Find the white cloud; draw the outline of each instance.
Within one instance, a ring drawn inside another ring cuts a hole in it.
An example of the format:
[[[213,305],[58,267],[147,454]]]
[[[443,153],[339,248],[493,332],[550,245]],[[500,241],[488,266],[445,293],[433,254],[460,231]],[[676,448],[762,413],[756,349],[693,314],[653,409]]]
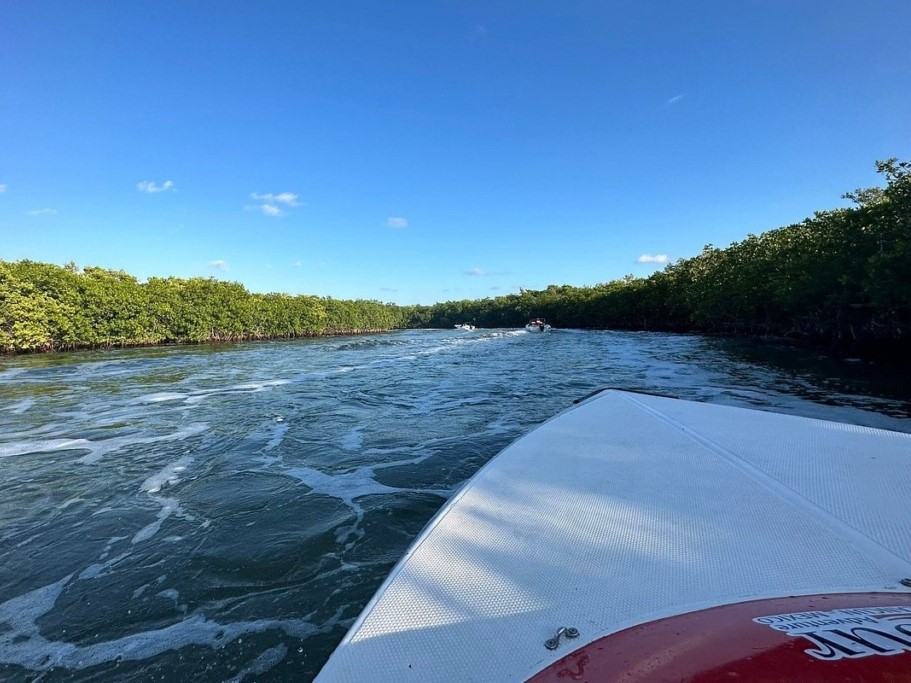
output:
[[[657,264],[662,264],[667,263],[669,259],[668,255],[664,254],[658,254],[654,255],[648,254],[643,254],[638,257],[637,262],[644,264],[650,263]]]
[[[6,192],[8,186],[5,184],[0,184],[0,194],[2,194]]]
[[[264,215],[274,217],[282,216],[286,214],[279,205],[286,207],[295,207],[303,205],[298,200],[298,195],[292,192],[272,193],[260,193],[252,192],[251,198],[262,203],[244,208],[247,210],[258,210]]]
[[[229,267],[227,262],[223,260],[213,260],[208,265],[214,269],[218,271],[228,271]]]
[[[679,94],[674,96],[667,100],[666,104],[671,105],[676,103],[683,99],[685,96],[685,94]]]
[[[390,216],[387,220],[387,227],[395,229],[402,229],[408,227],[408,222],[405,218],[397,216]]]
[[[302,261],[298,260],[290,264],[292,268],[301,268],[303,265]]]
[[[142,181],[137,183],[137,187],[140,191],[148,193],[157,193],[169,191],[176,191],[176,188],[172,180],[167,180],[159,186],[154,181]]]
[[[464,275],[473,276],[497,276],[510,275],[509,271],[489,271],[479,267],[475,267],[465,271]]]
[[[56,209],[50,208],[41,208],[43,209],[32,210],[24,212],[26,216],[27,215],[33,216],[42,215],[54,215],[58,213]]]
[[[380,291],[390,293],[396,293],[398,290],[394,288],[386,287],[380,287]]]
[[[251,198],[269,204],[284,204],[291,207],[300,206],[301,204],[298,200],[298,195],[290,192],[284,192],[276,194],[270,193],[264,193],[262,194],[253,192],[255,193],[251,193]]]

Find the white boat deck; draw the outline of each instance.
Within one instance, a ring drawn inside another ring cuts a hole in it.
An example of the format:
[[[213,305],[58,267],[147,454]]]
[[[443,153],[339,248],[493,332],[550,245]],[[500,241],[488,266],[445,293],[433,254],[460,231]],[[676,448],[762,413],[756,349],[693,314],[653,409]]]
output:
[[[371,601],[320,674],[319,681],[523,681],[577,647],[636,624],[697,609],[760,598],[838,592],[909,591],[898,582],[911,573],[911,435],[769,413],[608,390],[563,413],[512,444],[482,469],[434,518]],[[578,628],[580,637],[550,652],[543,645],[561,625]]]

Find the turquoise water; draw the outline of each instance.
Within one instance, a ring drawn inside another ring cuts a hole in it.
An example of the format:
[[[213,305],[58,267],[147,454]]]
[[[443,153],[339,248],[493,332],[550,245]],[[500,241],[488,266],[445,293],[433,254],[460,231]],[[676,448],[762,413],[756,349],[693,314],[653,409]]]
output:
[[[692,336],[555,330],[542,335],[516,330],[450,330],[231,346],[177,347],[0,359],[0,469],[4,478],[0,506],[0,680],[124,680],[261,681],[312,678],[400,555],[442,503],[479,467],[515,438],[598,387],[613,386],[911,432],[911,384],[906,374],[862,363],[836,362],[794,350]]]

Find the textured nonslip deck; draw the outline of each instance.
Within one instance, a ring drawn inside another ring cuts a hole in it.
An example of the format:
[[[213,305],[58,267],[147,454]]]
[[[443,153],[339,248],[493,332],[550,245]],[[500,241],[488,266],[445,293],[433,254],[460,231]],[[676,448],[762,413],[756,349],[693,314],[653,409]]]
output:
[[[488,464],[437,515],[404,556],[322,670],[318,681],[524,681],[574,648],[633,625],[702,608],[761,598],[835,592],[908,591],[898,582],[911,573],[911,435],[764,412],[608,390],[555,417],[508,447]],[[543,646],[561,625],[578,628],[581,636],[551,652]]]

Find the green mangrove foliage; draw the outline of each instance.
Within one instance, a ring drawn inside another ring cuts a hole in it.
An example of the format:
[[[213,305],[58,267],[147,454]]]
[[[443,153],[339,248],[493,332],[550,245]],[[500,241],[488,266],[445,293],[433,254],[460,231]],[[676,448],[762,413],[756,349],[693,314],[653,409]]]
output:
[[[679,260],[647,278],[629,277],[589,287],[555,286],[482,300],[451,301],[428,306],[403,307],[371,301],[250,293],[240,284],[202,278],[151,278],[145,283],[123,272],[94,268],[62,267],[28,261],[0,262],[0,352],[21,352],[179,342],[199,342],[283,338],[389,330],[399,328],[448,328],[467,321],[486,328],[523,326],[529,318],[543,316],[557,327],[704,332],[722,334],[790,336],[841,353],[854,353],[911,359],[911,163],[890,159],[876,164],[886,181],[886,188],[858,189],[843,196],[855,202],[856,207],[819,212],[800,223],[745,238],[723,249],[708,245],[697,256]]]
[[[446,327],[468,320],[480,326],[518,326],[534,316],[543,316],[559,327],[708,332],[722,334],[789,336],[838,352],[908,358],[911,335],[911,163],[890,159],[876,164],[888,185],[884,188],[858,189],[843,196],[854,201],[857,207],[819,212],[800,223],[751,236],[724,249],[708,245],[695,257],[682,259],[647,278],[628,277],[590,287],[551,286],[541,291],[523,290],[520,294],[481,300],[451,301],[420,309],[420,326]]]
[[[63,267],[24,260],[13,263],[0,261],[0,351],[8,353],[170,343],[232,341],[299,337],[387,330],[405,326],[407,309],[374,301],[342,301],[329,298],[249,293],[241,284],[204,278],[152,278],[143,283],[123,272],[91,267],[79,270],[73,263]]]

